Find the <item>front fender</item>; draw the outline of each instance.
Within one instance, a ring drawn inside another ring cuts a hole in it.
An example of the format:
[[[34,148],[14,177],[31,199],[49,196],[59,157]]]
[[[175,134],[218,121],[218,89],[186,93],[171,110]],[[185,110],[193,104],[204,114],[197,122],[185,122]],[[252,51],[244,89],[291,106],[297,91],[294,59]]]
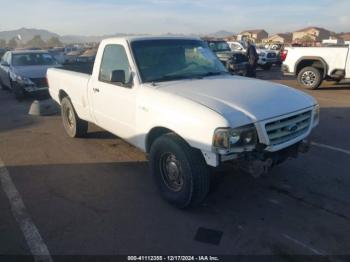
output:
[[[141,95],[142,99],[138,101],[136,116],[137,130],[139,130],[139,135],[140,139],[138,142],[140,148],[146,150],[146,142],[147,134],[155,127],[162,127],[173,131],[186,141],[189,145],[200,150],[209,152],[212,151],[212,140],[215,129],[221,127],[229,127],[229,122],[221,115],[205,106],[184,98],[158,90],[143,90],[148,93]]]

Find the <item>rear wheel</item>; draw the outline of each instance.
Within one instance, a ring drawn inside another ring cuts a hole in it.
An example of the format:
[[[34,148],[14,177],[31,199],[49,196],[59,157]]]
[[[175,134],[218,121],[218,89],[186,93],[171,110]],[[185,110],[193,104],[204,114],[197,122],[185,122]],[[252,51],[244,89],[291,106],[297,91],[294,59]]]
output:
[[[79,118],[75,111],[73,106],[69,98],[67,97],[66,97],[62,99],[61,106],[61,111],[62,119],[65,130],[68,135],[69,136],[73,138],[82,137],[86,135],[88,130],[88,122],[83,120]]]
[[[210,172],[200,151],[192,148],[183,140],[174,134],[167,134],[157,139],[152,145],[150,153],[150,163],[151,171],[162,197],[170,203],[180,208],[199,205],[204,199],[209,192],[210,182]]]
[[[322,75],[320,70],[314,67],[305,67],[299,72],[298,76],[298,80],[299,84],[306,88],[311,89],[317,89],[321,84],[323,80]]]

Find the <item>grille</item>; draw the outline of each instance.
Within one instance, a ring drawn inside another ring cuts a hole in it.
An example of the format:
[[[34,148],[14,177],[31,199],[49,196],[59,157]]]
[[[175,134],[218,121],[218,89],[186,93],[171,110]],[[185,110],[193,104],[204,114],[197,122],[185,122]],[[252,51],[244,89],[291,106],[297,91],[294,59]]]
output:
[[[40,88],[43,87],[48,87],[47,81],[46,78],[31,78],[30,80],[38,87]]]
[[[267,56],[267,58],[276,58],[276,54],[274,53],[268,53]]]
[[[281,144],[305,134],[308,131],[311,124],[312,111],[306,112],[272,122],[266,124],[265,126],[271,145],[276,145]]]

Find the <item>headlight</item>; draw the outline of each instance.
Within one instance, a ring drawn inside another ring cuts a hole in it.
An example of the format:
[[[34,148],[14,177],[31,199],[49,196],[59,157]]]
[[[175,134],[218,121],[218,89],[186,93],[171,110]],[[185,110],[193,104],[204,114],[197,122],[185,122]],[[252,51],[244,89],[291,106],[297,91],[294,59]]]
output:
[[[16,75],[14,77],[16,82],[22,85],[30,86],[34,86],[35,84],[28,78],[22,76]]]
[[[215,131],[213,141],[213,146],[217,151],[226,153],[233,152],[244,151],[246,147],[250,148],[255,146],[257,142],[257,133],[254,125],[249,125],[242,127],[233,129],[231,128],[220,128]]]
[[[319,124],[320,114],[320,106],[317,104],[314,108],[314,112],[313,123],[314,123],[313,125],[314,127],[318,125]]]

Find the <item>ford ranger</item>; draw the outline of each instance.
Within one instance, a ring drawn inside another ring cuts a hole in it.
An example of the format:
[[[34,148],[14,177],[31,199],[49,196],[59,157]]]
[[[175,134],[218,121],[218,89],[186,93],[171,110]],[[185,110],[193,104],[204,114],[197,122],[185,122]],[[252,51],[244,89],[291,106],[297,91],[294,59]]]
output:
[[[226,162],[236,163],[245,170],[257,177],[274,166],[308,149],[307,137],[319,121],[319,108],[317,103],[311,96],[283,85],[231,75],[204,42],[197,38],[177,37],[146,37],[113,38],[102,41],[98,50],[92,74],[85,74],[59,69],[49,69],[47,74],[50,94],[61,106],[63,125],[69,137],[82,137],[88,132],[88,122],[92,122],[118,136],[145,152],[149,159],[151,172],[162,196],[171,203],[181,208],[197,205],[203,200],[209,191],[211,167],[217,167]]]
[[[282,53],[282,58],[283,62],[282,69],[285,75],[297,76],[299,84],[304,87],[310,89],[317,89],[322,84],[323,80],[332,80],[338,82],[345,79],[350,79],[350,57],[349,46],[335,46],[333,47],[294,47],[286,48]]]

